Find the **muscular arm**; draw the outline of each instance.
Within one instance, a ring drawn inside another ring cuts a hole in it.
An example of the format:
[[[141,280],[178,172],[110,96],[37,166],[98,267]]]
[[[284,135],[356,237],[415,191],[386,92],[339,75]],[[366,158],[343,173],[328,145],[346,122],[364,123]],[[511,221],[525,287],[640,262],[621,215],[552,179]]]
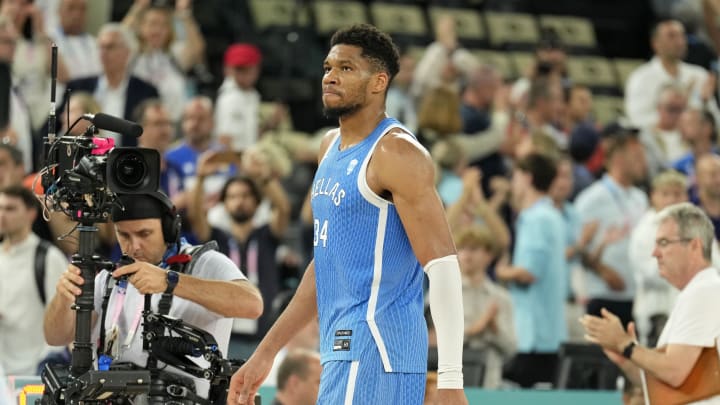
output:
[[[317,317],[317,309],[315,275],[314,259],[308,266],[298,287],[293,297],[288,305],[257,348],[256,352],[268,356],[271,360],[279,350],[287,344],[291,337],[295,335],[310,322],[313,318]]]
[[[460,275],[455,248],[442,204],[434,186],[434,166],[427,152],[408,134],[397,132],[386,135],[377,146],[367,170],[368,185],[379,195],[390,194],[418,261],[422,264],[430,282],[429,297],[431,313],[435,324],[438,338],[438,388],[442,394],[444,403],[466,403],[462,391],[463,308]]]
[[[384,137],[377,147],[367,170],[368,185],[379,195],[390,193],[413,249],[421,265],[425,266],[430,260],[456,254],[455,248],[442,203],[436,191],[434,183],[435,170],[429,155],[411,136],[403,133],[393,133]]]

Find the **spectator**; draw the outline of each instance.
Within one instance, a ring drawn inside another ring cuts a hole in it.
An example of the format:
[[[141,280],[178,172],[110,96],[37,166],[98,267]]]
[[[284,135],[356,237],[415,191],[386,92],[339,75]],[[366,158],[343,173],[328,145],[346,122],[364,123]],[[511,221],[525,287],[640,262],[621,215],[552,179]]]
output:
[[[583,225],[594,222],[599,222],[599,228],[589,247],[595,251],[593,260],[584,259],[585,268],[584,285],[588,297],[587,314],[598,315],[603,307],[618,315],[625,325],[632,320],[632,307],[635,290],[633,270],[628,253],[629,235],[647,208],[647,198],[644,192],[634,186],[635,182],[645,179],[646,167],[644,151],[638,137],[637,131],[615,123],[607,126],[604,131],[604,145],[606,160],[607,173],[579,195],[575,202]]]
[[[437,173],[438,180],[437,187],[441,199],[446,206],[453,204],[460,198],[463,190],[462,172],[467,168],[467,161],[460,146],[452,137],[442,142],[436,142],[431,149],[431,156],[436,163],[439,169]]]
[[[515,330],[518,340],[518,352],[508,368],[507,378],[526,388],[533,387],[535,383],[552,381],[557,363],[557,353],[561,343],[567,339],[567,329],[565,313],[565,304],[568,288],[568,271],[565,259],[566,239],[566,228],[562,217],[553,205],[547,194],[556,175],[556,165],[550,158],[537,154],[531,154],[518,161],[512,177],[512,193],[515,206],[519,212],[516,224],[515,241],[511,265],[503,264],[498,265],[497,274],[498,279],[510,282],[510,292],[514,314]]]
[[[396,117],[401,122],[412,131],[418,130],[417,115],[414,101],[409,91],[413,78],[416,62],[411,55],[405,53],[400,56],[399,63],[400,69],[388,90],[386,105],[386,113],[390,116]]]
[[[185,76],[194,66],[202,61],[205,49],[205,43],[191,9],[191,0],[179,0],[175,2],[175,11],[166,6],[158,6],[147,0],[136,0],[123,20],[123,25],[135,32],[139,41],[139,52],[133,63],[132,71],[134,75],[152,84],[157,88],[173,122],[179,122],[190,89]],[[185,41],[177,42],[174,30],[175,20],[179,21],[186,36]]]
[[[690,194],[690,201],[701,208],[710,219],[714,226],[716,239],[720,240],[720,156],[712,154],[700,157],[696,165],[697,194]]]
[[[456,22],[452,16],[443,16],[437,20],[435,27],[435,41],[429,44],[417,65],[410,90],[416,102],[422,100],[427,92],[438,87],[447,87],[457,93],[459,89],[459,77],[469,72],[480,63],[469,51],[461,46],[458,42],[456,31]]]
[[[502,78],[497,70],[487,65],[481,65],[471,71],[467,78],[467,82],[461,94],[462,102],[460,111],[463,123],[462,132],[471,136],[483,136],[487,138],[493,132],[483,132],[490,130],[493,119],[497,120],[495,113],[503,106],[498,105],[497,97],[506,97],[507,89],[503,88]],[[472,160],[471,165],[480,168],[484,176],[483,190],[488,190],[489,180],[495,176],[505,176],[506,169],[499,151],[500,141],[495,148],[487,150],[486,156]]]
[[[517,344],[513,321],[513,311],[509,293],[503,288],[498,286],[486,276],[487,270],[500,253],[488,228],[475,225],[455,234],[455,240],[462,274],[465,328],[465,347],[481,354],[484,361],[484,374],[481,386],[487,389],[496,389],[501,385],[503,364],[513,356]]]
[[[653,179],[650,197],[651,206],[638,222],[631,234],[629,248],[629,254],[637,288],[633,308],[633,314],[636,322],[640,342],[645,345],[654,346],[665,322],[674,304],[677,292],[659,273],[657,260],[653,256],[654,236],[657,231],[658,225],[657,221],[659,212],[668,206],[687,201],[687,195],[686,190],[687,180],[685,176],[673,170],[669,170],[661,173]]]
[[[90,93],[79,91],[71,94],[67,107],[69,116],[68,122],[63,122],[62,135],[69,131],[70,135],[78,136],[83,135],[91,124],[88,120],[78,120],[80,118],[85,114],[97,114],[100,110],[100,106]],[[70,131],[69,127],[77,121],[77,123]]]
[[[720,287],[720,274],[710,263],[710,253],[713,240],[713,225],[701,210],[685,202],[665,208],[660,214],[653,255],[657,258],[660,274],[681,291],[677,301],[662,332],[655,349],[637,343],[634,325],[629,326],[626,331],[617,316],[604,309],[600,317],[586,315],[580,320],[587,332],[587,340],[601,346],[609,359],[619,366],[627,377],[637,386],[646,386],[645,381],[650,378],[667,386],[678,389],[696,367],[704,348],[709,348],[713,361],[717,361],[717,340],[720,335],[720,317],[708,312],[709,308],[717,308],[720,302],[717,292]],[[689,391],[695,394],[698,386],[705,385],[705,380],[714,378],[708,370],[701,370],[702,376]],[[720,397],[716,391],[711,394],[694,403],[716,403]],[[676,399],[669,395],[668,400]]]
[[[290,339],[283,349],[280,350],[273,361],[273,365],[268,375],[262,385],[265,386],[277,387],[278,379],[278,373],[280,366],[289,353],[299,350],[310,351],[316,352],[319,347],[319,325],[317,319],[314,319],[297,334]],[[282,313],[287,306],[289,300],[295,292],[293,289],[284,294],[287,302],[281,302],[278,308],[273,307],[273,311],[277,309],[276,313]]]
[[[132,120],[134,111],[141,102],[149,98],[158,98],[157,88],[129,73],[129,63],[136,51],[137,45],[134,36],[122,26],[115,23],[110,23],[103,26],[100,30],[97,40],[103,72],[99,75],[75,80],[68,82],[68,88],[74,91],[85,91],[93,95],[100,105],[103,112],[110,115]],[[120,135],[109,133],[119,146],[137,146],[137,138],[124,134]]]
[[[505,203],[509,190],[502,190],[503,185],[496,186],[496,192],[487,200],[480,186],[482,175],[478,168],[468,168],[462,174],[462,192],[458,201],[447,208],[447,216],[449,225],[454,232],[460,232],[479,223],[489,228],[495,239],[495,247],[498,252],[504,252],[510,244],[510,232],[500,216],[499,211]],[[495,178],[499,180],[500,176]]]
[[[715,82],[702,67],[683,62],[687,49],[685,31],[681,23],[675,20],[662,20],[655,25],[651,35],[651,43],[655,56],[648,62],[639,67],[629,76],[625,85],[625,112],[633,125],[637,127],[646,127],[654,125],[659,120],[655,107],[662,88],[672,83],[686,90],[689,106],[696,108],[701,108],[706,105],[714,115],[718,112],[717,105],[713,98]]]
[[[161,157],[160,187],[163,192],[168,195],[176,206],[185,207],[185,197],[183,193],[182,174],[180,168],[167,161],[164,157],[174,136],[174,131],[171,120],[170,113],[163,102],[158,99],[148,99],[139,105],[135,113],[135,121],[141,124],[144,129],[143,135],[138,139],[138,146],[157,150]]]
[[[527,108],[524,114],[521,118],[518,130],[521,136],[520,141],[528,141],[528,135],[538,132],[542,132],[549,135],[557,144],[560,149],[566,149],[568,141],[566,135],[561,132],[554,126],[560,122],[560,114],[563,103],[563,93],[561,84],[558,80],[549,78],[538,78],[532,82],[527,94]]]
[[[60,0],[58,7],[59,26],[55,30],[51,31],[51,35],[57,46],[60,55],[67,61],[68,79],[72,80],[92,76],[99,76],[102,72],[98,47],[95,36],[87,32],[87,16],[88,0]]]
[[[224,55],[225,79],[218,92],[217,104],[215,117],[219,142],[230,149],[237,151],[242,151],[257,142],[261,134],[267,129],[276,127],[284,114],[284,106],[278,104],[266,128],[262,128],[259,120],[260,96],[255,87],[260,74],[262,56],[259,49],[254,45],[243,43],[237,43],[228,47]]]
[[[589,167],[589,163],[597,153],[601,151],[599,147],[600,143],[600,135],[597,129],[592,125],[588,123],[576,125],[570,134],[568,149],[568,153],[572,157],[573,165],[573,189],[569,200],[574,200],[580,192],[588,187],[596,180],[595,176]]]
[[[180,169],[182,176],[182,188],[191,191],[195,182],[199,156],[209,150],[219,150],[223,148],[213,140],[213,130],[215,125],[213,117],[213,103],[208,97],[198,96],[190,100],[185,107],[181,125],[183,141],[165,154],[165,158],[170,165]],[[226,165],[219,168],[220,171],[209,176],[205,179],[205,193],[209,196],[216,196],[227,179],[234,172],[234,168]],[[229,163],[226,159],[225,163]]]
[[[0,128],[0,134],[2,134],[2,143],[13,145],[19,149],[22,155],[23,170],[30,173],[33,169],[34,149],[32,134],[33,127],[28,105],[24,102],[23,91],[17,84],[20,79],[11,74],[9,90],[9,124],[7,128]],[[6,3],[0,3],[0,63],[14,65],[18,35],[11,19],[2,11],[7,7]]]
[[[236,176],[227,180],[220,193],[220,200],[231,217],[231,237],[228,256],[240,268],[246,270],[249,281],[258,286],[264,301],[269,304],[273,303],[281,288],[281,280],[276,260],[278,246],[285,235],[290,219],[290,205],[284,190],[279,181],[268,173],[257,173],[254,177]],[[211,228],[203,208],[205,176],[216,171],[217,163],[213,162],[212,155],[205,155],[198,164],[197,181],[192,190],[192,199],[189,203],[188,216],[193,230],[199,240],[209,240]],[[238,342],[243,352],[240,356],[249,356],[274,321],[272,311],[267,311],[256,321],[236,321],[233,330],[233,341]],[[252,221],[264,196],[271,200],[272,216],[270,222],[259,226]]]
[[[567,88],[569,83],[567,79],[567,53],[563,45],[557,32],[553,29],[543,29],[541,33],[541,38],[535,50],[535,60],[523,77],[519,78],[512,87],[510,95],[511,102],[517,105],[526,106],[530,90],[533,82],[537,79],[547,79],[559,81],[563,89]]]
[[[278,369],[277,386],[278,388],[273,405],[314,405],[317,401],[320,378],[322,367],[320,363],[320,355],[315,351],[297,349],[288,353]]]
[[[687,99],[682,88],[675,84],[670,84],[661,89],[658,95],[657,106],[657,122],[650,126],[644,128],[640,133],[640,139],[646,151],[650,179],[661,171],[671,166],[672,162],[680,158],[687,152],[688,148],[683,139],[679,129],[681,116],[687,105]]]
[[[37,285],[35,265],[40,238],[32,232],[31,225],[38,215],[38,201],[33,193],[17,184],[0,190],[0,264],[0,278],[10,281],[0,285],[0,365],[10,375],[34,375],[38,364],[51,350],[42,337],[42,321],[46,304],[53,296],[55,291],[54,287],[68,263],[63,254],[58,248],[48,244],[45,256],[44,271],[42,281]],[[43,301],[41,293],[46,297]]]
[[[51,60],[50,55],[51,41],[47,33],[41,8],[29,0],[4,0],[0,5],[0,14],[5,16],[15,24],[15,32],[20,33],[16,40],[16,46],[12,66],[14,81],[27,106],[33,130],[42,127],[47,118],[47,105],[50,94],[50,80]],[[68,79],[68,72],[63,59],[63,54],[58,54],[57,77],[59,83],[65,83]]]
[[[570,87],[567,105],[564,128],[568,133],[572,132],[579,124],[592,124],[593,100],[593,95],[591,90],[587,86],[576,84]]]
[[[674,169],[682,173],[688,177],[690,186],[695,186],[695,168],[697,159],[701,156],[712,153],[719,154],[715,145],[717,141],[717,129],[714,117],[708,112],[704,110],[688,109],[681,116],[679,129],[683,140],[690,147],[690,151],[682,157],[674,161],[672,165]]]

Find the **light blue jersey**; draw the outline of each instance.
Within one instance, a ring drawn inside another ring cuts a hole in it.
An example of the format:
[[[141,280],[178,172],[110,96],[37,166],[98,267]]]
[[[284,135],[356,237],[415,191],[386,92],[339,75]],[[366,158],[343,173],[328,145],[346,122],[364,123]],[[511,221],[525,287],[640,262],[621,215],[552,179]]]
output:
[[[320,348],[323,364],[330,361],[357,361],[370,356],[378,356],[383,367],[378,371],[408,373],[425,373],[427,369],[427,330],[423,315],[423,271],[416,258],[394,205],[374,193],[367,184],[366,173],[369,160],[377,143],[390,129],[399,127],[406,131],[396,119],[385,118],[362,143],[340,151],[340,135],[333,140],[321,162],[314,179],[311,199],[314,218],[314,253],[320,332]]]

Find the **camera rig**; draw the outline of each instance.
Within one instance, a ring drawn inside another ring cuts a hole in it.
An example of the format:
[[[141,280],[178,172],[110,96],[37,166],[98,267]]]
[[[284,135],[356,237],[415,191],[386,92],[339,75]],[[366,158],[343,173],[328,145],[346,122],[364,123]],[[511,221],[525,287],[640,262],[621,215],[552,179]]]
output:
[[[95,254],[96,222],[107,222],[114,204],[120,204],[117,194],[143,194],[159,190],[160,156],[156,150],[132,147],[116,148],[112,139],[95,137],[99,128],[136,137],[142,135],[142,127],[135,123],[104,114],[86,114],[75,121],[63,136],[55,136],[55,85],[57,74],[57,47],[53,44],[51,74],[52,81],[48,137],[44,138],[45,167],[39,173],[45,193],[43,204],[46,209],[62,212],[79,224],[75,227],[79,232],[79,248],[71,262],[79,268],[84,282],[72,308],[76,313],[75,332],[70,366],[47,364],[40,375],[46,388],[43,396],[37,403],[45,405],[74,404],[117,404],[130,403],[131,398],[146,393],[151,404],[208,404],[223,400],[231,376],[241,363],[223,359],[213,336],[180,320],[150,312],[150,296],[145,297],[143,332],[143,347],[149,354],[147,367],[143,369],[136,365],[127,363],[110,364],[106,369],[94,370],[91,338],[92,314],[94,307],[94,278],[99,271],[112,269],[115,265]],[[156,367],[159,360],[191,375],[209,380],[211,384],[209,401],[194,394],[194,381]],[[93,122],[82,135],[74,136],[71,131],[79,121],[84,119]],[[209,367],[201,367],[187,357],[202,357],[209,362]]]

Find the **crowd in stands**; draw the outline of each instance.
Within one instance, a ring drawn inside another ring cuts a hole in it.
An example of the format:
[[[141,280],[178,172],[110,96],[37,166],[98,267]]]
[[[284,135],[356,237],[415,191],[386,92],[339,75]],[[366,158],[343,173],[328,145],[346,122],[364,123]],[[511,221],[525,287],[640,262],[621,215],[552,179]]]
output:
[[[691,41],[703,41],[715,60],[720,50],[720,34],[714,0],[702,0],[707,24],[689,31],[677,18],[658,21],[648,37],[654,56],[633,70],[624,83],[624,112],[610,121],[599,121],[593,112],[594,87],[575,82],[567,66],[574,56],[555,31],[545,30],[532,52],[533,60],[521,76],[508,81],[499,68],[464,46],[452,16],[437,19],[434,40],[420,53],[403,50],[399,72],[387,95],[387,112],[415,133],[437,163],[437,188],[455,238],[463,279],[467,386],[491,388],[553,384],[562,345],[583,340],[576,315],[608,309],[626,324],[635,319],[642,343],[655,344],[677,293],[659,274],[653,256],[657,213],[671,204],[688,201],[702,208],[714,222],[716,237],[720,237],[720,159],[717,139],[719,118],[717,73],[685,61]],[[57,44],[60,57],[57,65],[59,134],[84,114],[101,112],[141,123],[145,132],[138,138],[101,130],[118,145],[157,149],[162,155],[160,185],[182,215],[184,237],[195,245],[213,240],[261,291],[266,310],[257,321],[235,319],[230,356],[247,358],[283,308],[312,256],[313,222],[309,202],[312,175],[326,121],[303,133],[293,126],[295,104],[264,95],[258,83],[264,70],[282,71],[257,43],[242,40],[227,44],[219,58],[205,32],[213,31],[195,20],[192,0],[176,0],[171,7],[152,0],[134,0],[119,21],[109,21],[91,34],[86,24],[90,0],[0,0],[0,63],[8,67],[7,119],[0,127],[0,372],[22,375],[37,374],[37,365],[55,349],[28,337],[39,337],[44,303],[35,292],[34,259],[41,239],[55,243],[45,257],[44,295],[52,295],[59,271],[78,247],[71,221],[59,213],[47,213],[32,200],[10,205],[19,185],[32,188],[35,174],[43,168],[42,137],[46,133],[50,80],[50,43]],[[320,380],[316,366],[317,328],[313,327],[284,352],[273,375],[284,399]],[[116,261],[121,256],[111,224],[101,224],[97,252]],[[89,123],[81,122],[68,133],[82,137]],[[209,71],[222,72],[207,92]]]

